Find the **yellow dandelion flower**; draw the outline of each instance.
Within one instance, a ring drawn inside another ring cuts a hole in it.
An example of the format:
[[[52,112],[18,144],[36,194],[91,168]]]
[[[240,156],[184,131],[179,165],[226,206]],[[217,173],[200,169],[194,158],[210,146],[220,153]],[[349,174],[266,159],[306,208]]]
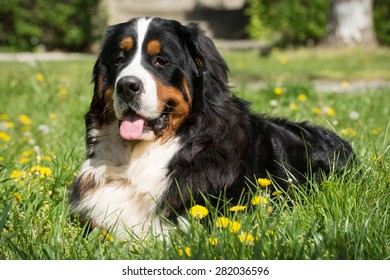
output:
[[[22,152],[22,156],[24,157],[28,157],[32,155],[34,152],[34,151],[32,148],[31,150],[27,150]]]
[[[189,214],[195,218],[196,219],[202,219],[206,216],[207,216],[209,212],[206,207],[199,205],[195,205],[189,209]]]
[[[299,105],[298,105],[294,103],[292,104],[290,104],[289,108],[294,111],[297,111],[299,109]]]
[[[270,180],[266,178],[259,178],[257,181],[259,185],[259,186],[264,187],[264,188],[269,186],[272,183],[271,180]]]
[[[267,204],[268,200],[267,197],[263,196],[256,196],[252,198],[251,203],[253,205]]]
[[[350,84],[349,81],[344,80],[344,81],[341,82],[342,87],[349,87]]]
[[[248,207],[246,206],[236,205],[238,206],[234,206],[229,209],[229,210],[233,212],[243,211]]]
[[[57,119],[57,115],[53,113],[49,113],[48,117],[49,117],[50,120],[56,120]]]
[[[321,113],[321,109],[318,107],[314,107],[312,110],[313,113],[317,115],[320,115]]]
[[[5,158],[2,156],[0,156],[0,161],[4,161]]]
[[[63,97],[66,97],[68,94],[68,89],[64,87],[59,90],[59,95]]]
[[[329,116],[334,116],[336,112],[335,111],[333,108],[329,107],[326,109],[326,114]]]
[[[24,164],[29,162],[31,160],[28,158],[23,157],[20,159],[20,163]]]
[[[241,225],[240,223],[236,221],[232,221],[230,224],[229,228],[231,232],[236,233],[241,229]]]
[[[21,123],[27,126],[28,124],[29,126],[32,122],[30,118],[26,115],[20,115],[19,118],[18,118]]]
[[[46,167],[41,167],[39,173],[40,173],[40,177],[43,178],[47,177],[52,175],[52,170],[50,168]]]
[[[43,82],[45,79],[44,75],[42,73],[38,73],[35,77],[36,81],[41,82]]]
[[[8,142],[12,139],[11,138],[8,134],[4,132],[0,132],[0,140],[5,141],[3,142]]]
[[[282,89],[283,88],[278,87],[274,88],[274,94],[279,95],[283,94],[284,90]]]
[[[252,234],[246,232],[242,232],[238,237],[241,242],[249,245],[253,245],[254,244],[254,240],[255,240]]]
[[[16,178],[21,177],[21,175],[22,171],[18,170],[13,170],[10,175],[9,177],[12,179]]]
[[[40,178],[43,178],[48,177],[52,175],[52,170],[50,168],[46,167],[37,166],[33,166],[32,168],[31,166],[30,172],[34,174],[39,175]]]
[[[351,128],[347,128],[347,129],[342,130],[340,134],[340,136],[348,136],[355,137],[357,135],[357,131],[355,129]]]
[[[187,255],[187,256],[191,256],[192,255],[191,248],[190,247],[186,247],[185,250],[185,251]]]
[[[372,161],[377,162],[382,162],[383,158],[382,155],[378,155],[380,156],[374,156],[372,159]]]
[[[251,199],[251,204],[254,205],[259,205],[261,201],[261,197],[260,196],[256,196]]]
[[[289,60],[288,61],[288,57],[284,56],[280,57],[279,60],[280,64],[287,64]]]
[[[44,161],[51,161],[52,160],[50,156],[46,155],[45,155],[40,158]]]
[[[4,121],[4,126],[7,128],[14,128],[15,126],[15,124],[14,123],[10,121],[6,121],[5,123]]]
[[[379,135],[383,129],[381,128],[375,128],[371,130],[371,133],[374,135]]]
[[[106,239],[111,242],[114,242],[114,238],[111,234],[107,233],[105,236]]]
[[[33,173],[37,173],[38,175],[40,167],[38,166],[34,166],[30,168],[30,172]]]
[[[304,94],[299,94],[297,97],[298,101],[303,102],[305,102],[307,100],[307,96]]]
[[[18,170],[13,170],[10,175],[9,178],[13,179],[25,177],[26,176],[26,172]]]
[[[225,217],[220,217],[216,220],[215,225],[216,227],[221,228],[226,228],[230,225],[231,221],[229,218]]]
[[[276,232],[272,230],[268,229],[270,230],[266,230],[268,231],[264,234],[267,236],[272,237],[276,235]]]
[[[186,247],[185,250],[183,252],[183,249],[178,249],[178,251],[177,251],[179,256],[183,256],[184,254],[185,251],[185,253],[187,256],[191,256],[192,252],[191,253],[191,249],[190,247]]]
[[[6,114],[0,114],[0,120],[6,121],[9,120],[9,116]]]
[[[110,242],[114,242],[114,237],[108,232],[106,230],[102,229],[101,231],[102,237],[103,237]]]
[[[209,238],[208,241],[209,239],[209,243],[213,246],[214,246],[218,245],[218,241],[219,242],[217,238]]]
[[[20,202],[22,200],[22,196],[18,193],[17,192],[13,194],[17,201],[18,202]]]
[[[275,190],[277,191],[272,192],[272,196],[277,196],[283,194],[283,191],[279,190]]]

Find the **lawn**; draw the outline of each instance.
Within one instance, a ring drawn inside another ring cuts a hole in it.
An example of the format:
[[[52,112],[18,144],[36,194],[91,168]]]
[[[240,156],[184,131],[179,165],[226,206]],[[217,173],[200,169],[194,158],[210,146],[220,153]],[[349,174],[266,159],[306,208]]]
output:
[[[78,219],[69,214],[68,187],[84,158],[84,115],[88,108],[92,92],[91,75],[94,59],[62,62],[38,62],[33,65],[0,61],[0,259],[390,259],[390,165],[389,161],[390,129],[390,89],[378,89],[346,94],[327,92],[317,93],[313,83],[319,79],[331,80],[346,87],[351,81],[380,79],[390,81],[390,53],[389,49],[344,51],[343,50],[315,50],[273,51],[269,57],[262,58],[255,52],[224,52],[223,54],[230,66],[234,86],[233,93],[252,102],[253,111],[300,121],[306,120],[334,131],[351,142],[359,158],[359,165],[341,176],[329,175],[322,184],[313,184],[310,196],[297,186],[291,186],[298,199],[293,207],[288,206],[288,199],[281,195],[271,199],[267,188],[260,185],[256,178],[248,178],[248,184],[257,184],[258,192],[253,195],[254,211],[228,204],[222,212],[206,204],[208,214],[200,220],[188,214],[190,228],[185,232],[176,229],[163,241],[152,236],[145,240],[118,241],[108,233],[96,229],[87,235]],[[250,84],[262,80],[267,86],[258,90]]]

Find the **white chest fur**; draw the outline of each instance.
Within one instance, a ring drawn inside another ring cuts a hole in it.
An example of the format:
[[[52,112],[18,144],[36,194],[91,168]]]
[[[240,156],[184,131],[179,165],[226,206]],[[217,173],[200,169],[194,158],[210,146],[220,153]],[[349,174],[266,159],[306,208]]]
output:
[[[86,213],[96,223],[115,231],[116,235],[125,238],[129,231],[139,236],[143,236],[151,230],[160,233],[164,226],[160,222],[157,213],[158,202],[168,187],[169,181],[167,174],[167,165],[179,148],[178,138],[173,138],[163,144],[159,141],[124,142],[115,131],[117,126],[112,125],[95,132],[99,141],[95,150],[95,157],[85,161],[81,169],[81,175],[93,178],[97,187],[87,192],[86,196],[79,203],[76,210]]]

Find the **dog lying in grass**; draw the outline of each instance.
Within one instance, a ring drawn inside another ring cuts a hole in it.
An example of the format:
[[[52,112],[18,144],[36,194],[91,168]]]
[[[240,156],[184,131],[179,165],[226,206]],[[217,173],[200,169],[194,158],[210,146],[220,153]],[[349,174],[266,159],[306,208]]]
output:
[[[90,108],[86,116],[86,137],[87,155],[79,174],[71,186],[71,200],[72,208],[95,226],[111,229],[117,236],[124,237],[131,231],[140,237],[151,231],[158,233],[168,227],[161,221],[161,215],[173,221],[194,203],[202,204],[204,196],[217,197],[223,196],[235,203],[248,191],[247,178],[272,178],[273,186],[285,190],[290,183],[304,184],[309,177],[319,180],[323,173],[343,169],[353,155],[351,145],[333,133],[323,128],[305,123],[296,123],[283,119],[273,119],[251,113],[247,102],[230,94],[228,84],[228,67],[213,43],[194,23],[184,26],[176,21],[157,18],[136,18],[127,22],[108,27],[102,47],[93,70],[94,92]]]

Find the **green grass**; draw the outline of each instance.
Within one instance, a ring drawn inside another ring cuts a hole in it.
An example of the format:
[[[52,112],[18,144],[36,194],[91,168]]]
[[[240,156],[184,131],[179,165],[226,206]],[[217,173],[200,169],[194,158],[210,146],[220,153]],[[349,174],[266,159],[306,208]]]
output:
[[[390,49],[386,48],[373,50],[357,49],[344,49],[338,50],[322,48],[316,49],[303,49],[283,51],[276,49],[272,51],[270,55],[264,58],[254,51],[237,51],[224,53],[224,56],[231,68],[234,80],[245,81],[257,81],[261,79],[268,82],[304,82],[308,82],[319,79],[342,81],[343,80],[368,80],[379,79],[390,80],[390,74],[389,70],[390,60]]]
[[[96,229],[85,237],[83,226],[69,213],[68,188],[84,157],[84,115],[88,108],[92,92],[90,75],[94,60],[37,63],[34,67],[19,63],[0,63],[0,259],[390,259],[390,231],[389,214],[390,208],[389,119],[390,89],[382,89],[353,94],[317,93],[312,84],[314,78],[345,80],[380,78],[390,80],[384,65],[389,62],[389,50],[372,51],[364,58],[360,51],[356,51],[357,61],[368,60],[372,73],[364,67],[356,67],[356,61],[344,51],[314,52],[299,50],[279,53],[263,59],[251,52],[224,53],[236,81],[252,81],[257,77],[270,82],[268,88],[256,90],[241,84],[234,93],[251,101],[253,111],[274,116],[283,116],[297,121],[308,120],[337,132],[352,143],[361,163],[350,172],[341,176],[330,175],[321,185],[313,184],[311,195],[300,191],[299,186],[291,186],[299,200],[294,207],[288,207],[283,196],[267,200],[266,204],[255,206],[253,211],[230,212],[228,206],[221,212],[208,205],[209,214],[199,222],[189,216],[190,226],[187,232],[174,229],[166,241],[151,237],[146,240],[118,241]],[[237,232],[216,226],[215,220],[222,215],[242,225]],[[255,195],[268,196],[267,188],[260,187]],[[278,63],[279,54],[288,56],[287,64]],[[283,94],[274,94],[277,83]],[[31,122],[21,118],[25,114]],[[254,177],[246,183],[255,183]],[[354,177],[360,171],[361,177]]]

